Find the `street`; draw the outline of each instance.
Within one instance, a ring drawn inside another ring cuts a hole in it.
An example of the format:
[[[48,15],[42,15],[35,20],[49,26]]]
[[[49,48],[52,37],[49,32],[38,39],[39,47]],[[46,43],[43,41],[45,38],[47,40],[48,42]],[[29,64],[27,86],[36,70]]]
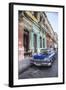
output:
[[[19,79],[23,79],[34,78],[40,78],[53,77],[58,77],[58,56],[56,54],[56,60],[53,61],[55,62],[53,62],[51,67],[43,66],[40,67],[33,65],[28,68],[23,72],[19,74]]]

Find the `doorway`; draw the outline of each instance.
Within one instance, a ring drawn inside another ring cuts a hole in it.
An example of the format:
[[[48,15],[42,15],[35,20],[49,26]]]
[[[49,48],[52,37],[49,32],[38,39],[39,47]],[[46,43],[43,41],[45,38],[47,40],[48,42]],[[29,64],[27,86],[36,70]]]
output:
[[[29,49],[29,32],[26,30],[24,30],[23,43],[24,41],[24,50],[26,53]]]
[[[34,52],[37,52],[37,36],[38,35],[34,34]]]

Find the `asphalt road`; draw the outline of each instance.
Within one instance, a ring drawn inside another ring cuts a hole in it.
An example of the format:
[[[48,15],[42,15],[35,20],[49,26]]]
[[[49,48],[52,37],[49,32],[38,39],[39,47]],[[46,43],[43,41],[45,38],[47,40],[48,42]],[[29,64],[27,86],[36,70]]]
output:
[[[55,62],[53,62],[51,67],[47,67],[43,66],[40,67],[33,65],[26,69],[24,72],[20,73],[19,78],[19,79],[23,79],[34,78],[44,78],[48,77],[46,78],[51,77],[58,77],[58,57],[56,55],[56,60],[53,61]]]

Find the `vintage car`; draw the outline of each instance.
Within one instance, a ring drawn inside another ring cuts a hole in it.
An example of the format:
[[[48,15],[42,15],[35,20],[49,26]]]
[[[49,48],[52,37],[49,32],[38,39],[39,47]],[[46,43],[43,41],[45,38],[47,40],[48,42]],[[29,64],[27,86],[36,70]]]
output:
[[[56,57],[55,56],[55,51],[51,49],[42,49],[41,48],[40,53],[37,53],[33,55],[32,56],[31,64],[33,64],[37,66],[52,66],[52,62],[54,61]]]

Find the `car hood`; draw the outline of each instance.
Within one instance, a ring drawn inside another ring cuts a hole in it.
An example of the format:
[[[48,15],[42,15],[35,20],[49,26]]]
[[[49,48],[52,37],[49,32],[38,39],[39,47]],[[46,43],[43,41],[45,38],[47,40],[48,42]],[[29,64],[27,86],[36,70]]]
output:
[[[48,57],[49,57],[50,54],[35,54],[37,55],[33,55],[33,59],[39,59],[37,60],[41,59],[44,59]]]

